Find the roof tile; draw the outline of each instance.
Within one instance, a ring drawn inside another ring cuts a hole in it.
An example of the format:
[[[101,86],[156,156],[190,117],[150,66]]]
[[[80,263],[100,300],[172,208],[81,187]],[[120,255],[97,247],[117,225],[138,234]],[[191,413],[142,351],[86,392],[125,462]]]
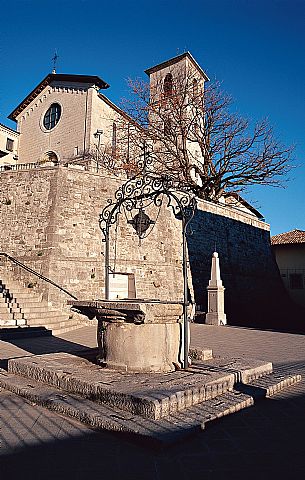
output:
[[[304,230],[294,229],[294,230],[280,234],[271,237],[271,244],[273,245],[286,244],[294,244],[305,243],[305,232]]]

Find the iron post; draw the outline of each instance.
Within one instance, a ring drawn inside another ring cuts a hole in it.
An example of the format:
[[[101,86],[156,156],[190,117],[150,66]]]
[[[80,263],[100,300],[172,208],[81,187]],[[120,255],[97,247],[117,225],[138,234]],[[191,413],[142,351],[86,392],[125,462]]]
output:
[[[187,269],[187,255],[186,232],[186,222],[183,214],[182,224],[183,254],[183,330],[183,343],[184,351],[183,368],[186,369],[188,368],[188,343],[189,339],[188,322],[188,314],[187,310],[188,302],[188,292]]]
[[[104,230],[105,240],[105,299],[109,301],[110,294],[109,275],[110,262],[109,247],[109,227],[108,223],[106,223],[105,232]]]

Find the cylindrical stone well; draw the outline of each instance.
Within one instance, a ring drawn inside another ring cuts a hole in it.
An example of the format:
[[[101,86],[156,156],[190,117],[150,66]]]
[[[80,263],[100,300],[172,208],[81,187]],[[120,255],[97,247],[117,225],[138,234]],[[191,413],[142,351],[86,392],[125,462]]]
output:
[[[103,302],[107,307],[107,315],[105,310],[99,310],[98,321],[98,342],[100,350],[100,358],[107,367],[127,372],[144,372],[148,373],[173,371],[180,364],[182,327],[181,322],[183,309],[181,304],[170,304],[137,302],[127,303],[123,301],[117,302],[113,301]]]
[[[175,365],[179,364],[179,357],[181,326],[179,323],[144,323],[139,325],[123,322],[125,323],[111,323],[107,324],[104,336],[105,360],[107,367],[129,372],[169,372],[175,370]]]

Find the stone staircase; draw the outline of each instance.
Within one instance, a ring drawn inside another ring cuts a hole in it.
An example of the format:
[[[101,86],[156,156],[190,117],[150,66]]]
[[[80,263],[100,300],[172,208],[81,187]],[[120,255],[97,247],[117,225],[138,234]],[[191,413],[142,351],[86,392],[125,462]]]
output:
[[[42,326],[56,334],[64,333],[79,328],[83,326],[80,321],[73,318],[73,314],[66,313],[54,308],[50,302],[42,300],[42,295],[32,288],[25,287],[19,282],[13,279],[11,275],[4,269],[0,269],[0,328],[33,327]]]
[[[288,375],[280,371],[273,371],[272,362],[236,358],[224,359],[215,358],[207,361],[195,362],[189,369],[163,374],[125,374],[93,364],[86,360],[67,353],[48,354],[8,359],[8,370],[0,369],[0,386],[28,400],[58,413],[72,417],[96,429],[120,432],[141,438],[159,445],[170,444],[180,440],[191,434],[203,430],[212,422],[222,417],[254,405],[259,398],[269,397],[300,381],[300,375]]]

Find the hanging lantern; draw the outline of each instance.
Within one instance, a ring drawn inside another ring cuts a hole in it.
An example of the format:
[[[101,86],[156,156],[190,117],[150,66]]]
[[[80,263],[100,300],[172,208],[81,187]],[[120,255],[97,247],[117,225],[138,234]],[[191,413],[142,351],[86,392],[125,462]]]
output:
[[[150,226],[150,225],[155,224],[155,221],[151,220],[149,216],[146,214],[142,208],[140,208],[138,213],[130,220],[127,222],[132,225],[140,239],[143,236]]]

